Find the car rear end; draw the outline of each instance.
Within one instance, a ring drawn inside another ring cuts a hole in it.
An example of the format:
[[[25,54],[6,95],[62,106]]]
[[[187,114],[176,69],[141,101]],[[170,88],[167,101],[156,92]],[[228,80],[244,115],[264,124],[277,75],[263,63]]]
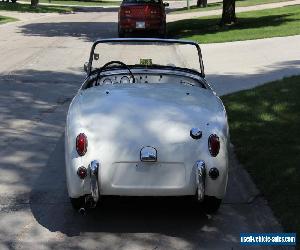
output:
[[[166,16],[164,6],[161,0],[124,0],[121,5],[119,11],[119,22],[118,26],[119,36],[122,37],[127,33],[155,33],[161,36],[164,36],[166,32]]]
[[[224,196],[227,184],[228,170],[228,155],[227,148],[228,128],[220,100],[216,98],[210,90],[178,84],[158,84],[152,85],[143,85],[139,87],[134,85],[110,86],[85,90],[73,102],[68,114],[66,136],[66,155],[68,192],[71,198],[86,197],[97,202],[99,196],[193,196],[197,193],[198,201],[203,201],[204,195],[221,200]]]

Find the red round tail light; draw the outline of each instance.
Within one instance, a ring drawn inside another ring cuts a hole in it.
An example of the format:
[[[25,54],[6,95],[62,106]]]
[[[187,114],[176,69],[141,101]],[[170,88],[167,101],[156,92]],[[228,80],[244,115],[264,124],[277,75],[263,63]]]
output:
[[[216,134],[212,134],[209,136],[208,143],[208,148],[211,155],[211,156],[216,157],[218,155],[220,147],[220,143],[219,138]]]
[[[87,151],[88,142],[87,139],[86,135],[84,133],[80,133],[76,138],[76,149],[79,156],[84,156]]]
[[[84,179],[87,175],[87,169],[86,168],[82,166],[83,167],[79,167],[77,171],[77,175],[78,175],[80,179]]]

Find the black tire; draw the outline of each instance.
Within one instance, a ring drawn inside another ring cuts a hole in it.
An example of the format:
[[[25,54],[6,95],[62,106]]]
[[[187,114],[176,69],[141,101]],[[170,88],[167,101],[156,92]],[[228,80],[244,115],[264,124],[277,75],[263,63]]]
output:
[[[159,38],[166,38],[167,37],[167,33],[166,26],[165,24],[159,31]]]
[[[220,207],[222,200],[212,196],[205,196],[203,203],[203,206],[205,210],[205,212],[210,213],[216,213]]]
[[[125,32],[120,28],[118,28],[118,37],[120,38],[124,38],[125,36]]]
[[[71,204],[74,210],[78,211],[79,209],[84,207],[85,205],[85,197],[80,197],[78,198],[70,198]]]
[[[16,3],[18,1],[16,0],[11,0],[12,3]]]
[[[165,39],[166,38],[166,34],[164,33],[159,33],[158,37],[162,39]]]

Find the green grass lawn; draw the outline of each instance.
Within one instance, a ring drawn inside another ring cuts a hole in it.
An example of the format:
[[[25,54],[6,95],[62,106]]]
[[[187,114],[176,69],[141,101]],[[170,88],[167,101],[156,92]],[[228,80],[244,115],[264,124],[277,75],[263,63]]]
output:
[[[300,82],[300,76],[295,76],[261,86],[254,89],[239,92],[222,97],[224,103],[227,110],[230,129],[231,141],[234,145],[237,156],[239,160],[246,168],[253,178],[258,187],[267,200],[275,214],[282,224],[286,232],[295,232],[300,233],[300,197],[299,193],[300,187]]]
[[[180,38],[192,40],[201,43],[224,42],[256,39],[273,37],[295,35],[300,34],[300,5],[296,5],[292,6],[284,7],[279,8],[239,13],[237,15],[238,20],[236,24],[228,26],[219,26],[221,16],[213,16],[189,19],[181,20],[169,23],[168,26],[168,36],[175,38]]]
[[[0,25],[5,23],[10,22],[16,21],[19,19],[9,17],[3,16],[0,15]]]
[[[171,12],[171,14],[175,14],[192,12],[213,10],[217,9],[221,9],[223,5],[222,1],[220,2],[212,3],[208,3],[207,7],[205,8],[200,8],[196,6],[191,6],[189,11],[186,7],[182,8],[181,8]],[[271,3],[282,2],[291,1],[289,0],[236,0],[236,7],[244,7],[258,5]]]
[[[39,6],[35,8],[33,8],[28,4],[12,3],[0,2],[0,12],[1,10],[10,11],[26,12],[41,13],[49,13],[54,12],[63,13],[70,12],[74,10],[72,7],[50,6]]]
[[[50,0],[39,0],[40,3],[46,3],[56,5],[54,4],[67,5],[71,5],[90,6],[108,6],[112,5],[114,6],[118,6],[120,5],[120,1],[97,0],[77,0],[51,0],[51,2],[48,1]],[[25,0],[23,1],[30,2],[30,0],[29,0]]]

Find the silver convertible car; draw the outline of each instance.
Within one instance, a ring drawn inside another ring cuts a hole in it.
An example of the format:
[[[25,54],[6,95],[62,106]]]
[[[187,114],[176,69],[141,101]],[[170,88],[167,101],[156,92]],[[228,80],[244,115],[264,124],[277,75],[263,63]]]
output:
[[[228,155],[229,133],[226,112],[222,102],[205,79],[204,69],[201,52],[199,45],[190,41],[159,39],[107,39],[94,42],[90,55],[89,62],[84,65],[87,75],[77,94],[72,101],[68,111],[65,132],[65,156],[68,193],[73,207],[83,213],[85,209],[95,207],[103,196],[190,196],[209,211],[213,212],[218,209],[225,194],[228,176]]]

